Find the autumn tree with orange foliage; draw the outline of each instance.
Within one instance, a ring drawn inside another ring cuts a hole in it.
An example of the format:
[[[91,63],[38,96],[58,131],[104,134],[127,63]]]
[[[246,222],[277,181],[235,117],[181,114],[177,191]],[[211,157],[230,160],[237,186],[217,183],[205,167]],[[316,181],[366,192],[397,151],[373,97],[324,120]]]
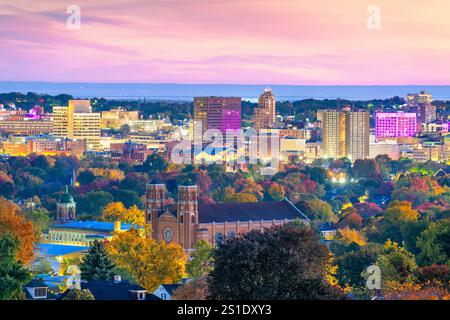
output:
[[[185,255],[182,248],[176,244],[167,244],[164,242],[159,243],[152,239],[146,237],[142,237],[142,232],[136,229],[132,229],[128,231],[116,234],[107,246],[107,250],[117,267],[125,270],[142,286],[149,292],[153,292],[159,285],[164,284],[176,283],[180,281],[184,275],[185,263]]]
[[[384,296],[386,300],[450,300],[450,293],[445,289],[435,285],[431,284],[423,286],[413,283],[390,283],[387,290],[385,291]]]
[[[35,234],[33,224],[32,222],[24,218],[20,213],[20,208],[15,203],[0,196],[0,237],[6,234],[10,234],[15,240],[19,242],[19,245],[16,258],[24,264],[29,264],[34,258],[34,250]]]
[[[208,293],[208,288],[206,280],[206,275],[198,279],[193,279],[188,281],[181,286],[175,290],[172,299],[175,300],[206,300]]]

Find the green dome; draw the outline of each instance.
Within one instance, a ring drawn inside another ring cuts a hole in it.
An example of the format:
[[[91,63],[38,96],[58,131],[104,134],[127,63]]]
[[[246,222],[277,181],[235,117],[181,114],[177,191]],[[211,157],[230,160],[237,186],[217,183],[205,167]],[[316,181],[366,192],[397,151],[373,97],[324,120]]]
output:
[[[73,204],[74,202],[73,198],[68,191],[68,187],[66,185],[65,190],[65,192],[60,198],[58,203],[63,204]]]

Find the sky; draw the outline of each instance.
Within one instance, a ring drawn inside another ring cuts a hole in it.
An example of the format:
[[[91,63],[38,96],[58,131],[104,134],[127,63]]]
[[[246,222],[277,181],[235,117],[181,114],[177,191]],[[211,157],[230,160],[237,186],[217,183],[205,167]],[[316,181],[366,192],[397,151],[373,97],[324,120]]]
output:
[[[446,0],[313,0],[69,0],[0,0],[0,81],[101,82],[136,83],[207,83],[250,84],[330,85],[450,85],[450,1]],[[79,30],[68,30],[66,22],[70,15],[66,12],[69,5],[80,6],[81,22]],[[369,9],[372,4],[379,9],[380,19]],[[380,29],[368,28],[368,20],[379,24]]]

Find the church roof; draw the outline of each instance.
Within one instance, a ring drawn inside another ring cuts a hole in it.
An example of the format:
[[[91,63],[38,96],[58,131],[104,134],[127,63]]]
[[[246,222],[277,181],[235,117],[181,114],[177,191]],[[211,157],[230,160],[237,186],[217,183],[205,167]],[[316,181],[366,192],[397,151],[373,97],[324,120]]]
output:
[[[199,216],[199,223],[210,223],[214,222],[219,223],[226,222],[234,222],[239,221],[241,222],[266,220],[264,221],[275,220],[283,220],[285,219],[292,220],[297,218],[309,220],[305,215],[290,202],[286,199],[281,201],[270,201],[246,203],[231,203],[209,204],[198,204]]]

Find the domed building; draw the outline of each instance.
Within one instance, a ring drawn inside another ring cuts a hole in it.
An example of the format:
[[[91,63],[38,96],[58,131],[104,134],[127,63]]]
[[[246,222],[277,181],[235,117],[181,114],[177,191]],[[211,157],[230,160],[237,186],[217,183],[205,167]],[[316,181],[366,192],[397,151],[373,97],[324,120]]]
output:
[[[56,219],[55,223],[60,224],[61,224],[76,220],[76,204],[73,199],[72,195],[68,192],[68,188],[66,185],[64,194],[61,196],[57,204],[56,215]]]

